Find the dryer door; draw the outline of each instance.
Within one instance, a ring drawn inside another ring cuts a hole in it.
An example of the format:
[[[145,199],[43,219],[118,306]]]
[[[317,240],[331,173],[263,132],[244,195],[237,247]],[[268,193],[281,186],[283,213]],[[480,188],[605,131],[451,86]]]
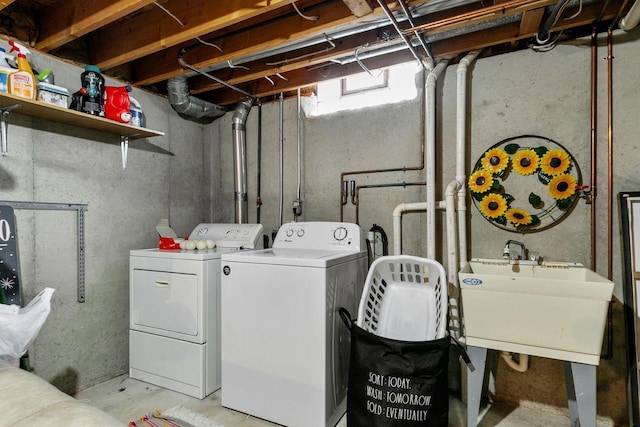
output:
[[[197,275],[137,269],[132,269],[131,274],[131,328],[167,336],[185,335],[189,337],[194,337],[198,335],[198,310],[199,304],[198,279]],[[192,341],[186,337],[182,338]]]

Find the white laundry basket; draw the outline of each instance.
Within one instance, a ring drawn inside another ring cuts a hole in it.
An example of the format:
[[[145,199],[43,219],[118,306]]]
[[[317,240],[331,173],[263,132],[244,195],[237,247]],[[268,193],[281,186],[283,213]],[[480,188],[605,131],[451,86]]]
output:
[[[370,267],[360,302],[356,324],[360,327],[376,335],[397,340],[412,341],[425,341],[445,338],[447,328],[447,289],[446,274],[442,265],[435,260],[405,255],[387,256],[376,259]]]

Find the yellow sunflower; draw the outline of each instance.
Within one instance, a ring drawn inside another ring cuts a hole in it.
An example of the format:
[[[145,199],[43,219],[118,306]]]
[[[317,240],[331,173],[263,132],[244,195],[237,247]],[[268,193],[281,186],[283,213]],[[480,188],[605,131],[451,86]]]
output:
[[[565,150],[559,149],[551,149],[545,153],[540,161],[540,166],[542,173],[554,176],[565,173],[571,165],[570,155]]]
[[[499,173],[506,169],[508,165],[509,161],[509,157],[506,151],[500,148],[492,148],[486,152],[484,156],[481,161],[483,168],[493,173]]]
[[[483,169],[479,169],[473,173],[470,177],[468,182],[470,190],[475,193],[483,193],[487,191],[492,187],[493,183],[493,179],[492,174],[488,171]]]
[[[486,217],[491,218],[497,218],[501,216],[506,212],[507,208],[507,202],[505,198],[500,194],[495,193],[491,193],[485,196],[484,196],[479,205],[480,212]]]
[[[516,227],[522,225],[528,225],[532,223],[532,216],[526,211],[521,209],[515,208],[510,208],[506,213],[506,218],[513,223]]]
[[[557,200],[561,200],[569,198],[575,194],[577,184],[576,179],[573,175],[567,174],[563,174],[556,176],[549,182],[548,187],[548,191],[551,197]]]
[[[520,150],[513,156],[512,160],[513,170],[521,175],[530,175],[536,171],[539,165],[540,160],[537,154],[534,150],[530,149],[523,149],[525,150]]]

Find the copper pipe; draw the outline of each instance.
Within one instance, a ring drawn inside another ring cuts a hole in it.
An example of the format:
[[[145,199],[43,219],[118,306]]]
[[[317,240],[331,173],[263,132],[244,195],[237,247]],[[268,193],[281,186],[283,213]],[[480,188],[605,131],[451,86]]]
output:
[[[613,85],[613,59],[612,34],[612,27],[610,26],[607,33],[607,96],[608,106],[607,110],[608,120],[608,127],[607,131],[608,137],[608,183],[607,187],[608,199],[607,214],[608,222],[608,243],[607,247],[608,255],[607,259],[608,267],[607,273],[609,280],[612,280],[613,258],[613,93],[612,89]],[[602,358],[610,361],[613,357],[613,320],[612,299],[609,303],[607,319],[607,352]]]
[[[496,18],[548,6],[556,2],[556,0],[539,0],[535,1],[527,0],[513,0],[487,7],[474,11],[458,15],[445,19],[420,25],[406,30],[408,32],[420,31],[421,32],[433,31],[439,28],[446,27],[457,24],[469,24],[469,21],[492,18]]]
[[[597,267],[596,264],[597,260],[596,255],[596,213],[597,181],[597,69],[597,30],[594,26],[592,30],[591,41],[591,176],[590,180],[591,190],[590,206],[591,218],[590,236],[591,242],[591,269],[595,271]]]
[[[359,196],[360,189],[367,188],[379,188],[398,187],[402,187],[404,188],[410,186],[425,186],[427,182],[403,182],[401,183],[374,184],[367,185],[357,186],[355,190],[355,196],[356,216],[355,223],[359,225],[359,218],[360,194]]]
[[[355,175],[381,173],[394,172],[419,171],[424,169],[425,135],[425,110],[424,108],[426,92],[425,85],[426,74],[423,70],[422,75],[422,88],[420,104],[421,113],[420,116],[421,136],[420,159],[420,165],[407,167],[407,166],[384,169],[377,169],[354,171],[342,172],[340,176],[340,187],[341,191],[340,204],[340,221],[343,222],[344,212],[344,207],[347,203],[347,201],[343,194],[343,184],[346,175]]]
[[[608,85],[607,89],[608,111],[608,128],[607,132],[608,136],[608,248],[608,279],[612,280],[613,256],[613,169],[613,94],[612,90],[613,86],[613,62],[612,29],[610,26],[607,33],[607,56],[608,74],[607,79]]]

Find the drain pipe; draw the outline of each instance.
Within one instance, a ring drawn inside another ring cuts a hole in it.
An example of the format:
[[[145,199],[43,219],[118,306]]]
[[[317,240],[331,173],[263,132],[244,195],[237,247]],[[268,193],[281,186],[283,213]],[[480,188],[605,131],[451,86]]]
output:
[[[448,274],[450,315],[450,327],[454,337],[459,338],[462,334],[459,309],[460,305],[457,272],[462,266],[462,260],[467,258],[467,239],[465,169],[466,135],[467,111],[466,107],[467,99],[467,71],[470,64],[476,59],[480,52],[479,50],[468,53],[459,63],[457,69],[457,97],[456,120],[456,175],[455,180],[451,181],[445,190],[445,210],[447,241]],[[458,203],[456,216],[456,194]]]
[[[458,90],[457,99],[457,141],[456,180],[460,186],[458,192],[458,228],[459,250],[459,268],[463,268],[463,264],[467,259],[467,230],[466,179],[465,170],[466,166],[467,118],[467,73],[469,67],[477,58],[482,51],[478,50],[469,53],[459,62],[457,70],[457,86]]]
[[[232,119],[232,126],[234,170],[235,200],[235,223],[242,224],[248,222],[247,174],[246,137],[246,123],[247,117],[253,104],[253,99],[246,99],[238,103]]]
[[[529,356],[525,354],[519,354],[519,360],[517,364],[513,359],[513,354],[506,351],[501,351],[501,357],[510,368],[518,372],[523,373],[528,370],[528,364]]]
[[[436,118],[435,114],[436,94],[436,83],[438,78],[448,65],[449,59],[442,59],[429,74],[427,78],[426,90],[427,94],[425,107],[427,120],[426,125],[425,159],[426,177],[427,240],[427,258],[436,259],[435,242],[435,210],[436,206],[435,195],[435,160]]]
[[[394,244],[393,251],[394,255],[402,255],[402,217],[404,213],[418,212],[427,211],[427,202],[416,202],[414,203],[402,203],[396,206],[393,211],[393,234]],[[437,209],[445,209],[445,202],[438,202]]]

